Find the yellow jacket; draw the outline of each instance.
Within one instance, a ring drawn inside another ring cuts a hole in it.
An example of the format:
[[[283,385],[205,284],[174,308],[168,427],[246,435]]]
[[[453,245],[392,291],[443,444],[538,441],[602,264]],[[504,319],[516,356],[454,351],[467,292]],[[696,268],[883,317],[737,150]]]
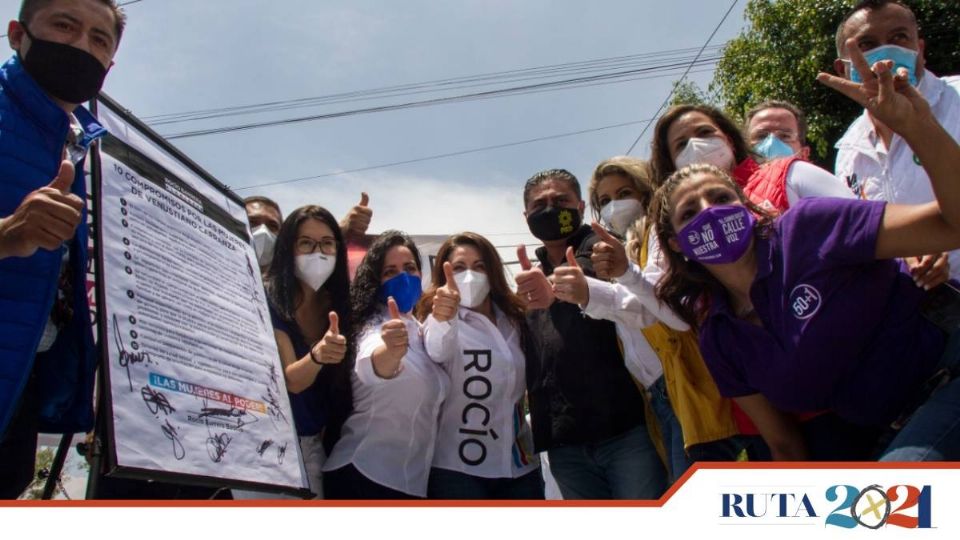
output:
[[[641,331],[661,361],[669,400],[683,432],[685,448],[698,444],[724,439],[739,434],[732,416],[730,400],[721,396],[711,375],[700,353],[697,336],[693,330],[679,332],[659,322]],[[647,261],[647,240],[652,228],[648,226],[643,229],[643,237],[640,243],[639,263],[642,268]]]

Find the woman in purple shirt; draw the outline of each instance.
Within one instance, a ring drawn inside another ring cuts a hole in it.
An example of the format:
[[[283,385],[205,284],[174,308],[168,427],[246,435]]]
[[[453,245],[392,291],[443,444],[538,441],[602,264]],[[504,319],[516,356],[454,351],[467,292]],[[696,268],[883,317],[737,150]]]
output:
[[[960,458],[960,380],[948,376],[957,363],[956,345],[945,349],[945,333],[921,316],[920,306],[924,293],[894,259],[960,248],[960,186],[955,181],[960,165],[960,147],[935,120],[925,100],[899,73],[894,79],[889,63],[878,63],[863,85],[823,75],[819,80],[855,99],[905,139],[915,151],[930,176],[939,204],[908,206],[843,199],[811,199],[802,201],[776,220],[750,203],[726,172],[708,165],[693,165],[674,173],[656,193],[654,207],[662,250],[669,258],[669,272],[658,286],[658,296],[701,333],[701,350],[722,394],[734,398],[758,427],[776,459],[803,460],[808,455],[791,412],[829,409],[851,422],[876,426],[894,425],[901,428],[882,455],[889,460],[939,460]],[[861,73],[871,72],[861,54],[855,60]],[[935,379],[943,385],[931,397],[928,385]],[[934,378],[942,368],[946,376]],[[959,332],[951,344],[960,342]]]

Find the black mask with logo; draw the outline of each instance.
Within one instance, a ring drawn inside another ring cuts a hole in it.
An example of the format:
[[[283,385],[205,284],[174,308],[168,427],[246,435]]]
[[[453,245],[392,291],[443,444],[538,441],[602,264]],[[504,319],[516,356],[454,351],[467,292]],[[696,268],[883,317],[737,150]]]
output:
[[[569,236],[580,228],[582,221],[579,211],[575,208],[558,208],[549,206],[530,214],[527,218],[528,227],[533,235],[543,241],[559,240]]]
[[[21,22],[22,28],[31,41],[27,56],[19,55],[24,68],[44,91],[53,97],[71,104],[80,104],[93,99],[101,89],[108,69],[93,55],[81,49],[68,45],[36,38],[29,31],[25,23]]]

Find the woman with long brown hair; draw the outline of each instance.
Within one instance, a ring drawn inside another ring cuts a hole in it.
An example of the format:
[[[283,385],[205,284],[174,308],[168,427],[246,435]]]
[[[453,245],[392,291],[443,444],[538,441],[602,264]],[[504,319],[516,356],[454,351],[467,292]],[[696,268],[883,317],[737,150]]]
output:
[[[906,82],[905,71],[892,78],[890,62],[877,63],[871,71],[857,48],[852,51],[859,73],[870,75],[862,85],[822,74],[820,79],[859,101],[870,113],[904,138],[929,174],[938,201],[924,205],[888,205],[882,202],[820,198],[804,200],[774,220],[749,203],[736,182],[723,170],[711,165],[691,165],[673,173],[655,195],[654,210],[661,247],[670,260],[669,269],[656,294],[700,332],[701,350],[722,394],[734,399],[753,420],[777,459],[802,460],[810,455],[791,411],[829,410],[854,425],[893,430],[880,455],[885,460],[954,460],[960,458],[960,380],[955,379],[960,363],[960,333],[953,327],[949,343],[942,329],[921,314],[925,295],[895,258],[960,248],[960,190],[956,181],[960,160],[960,147],[937,122],[924,98]]]
[[[669,175],[678,169],[691,164],[708,164],[716,166],[733,177],[756,204],[781,213],[801,199],[812,197],[854,198],[852,191],[839,179],[830,173],[796,156],[771,160],[761,164],[750,150],[740,128],[722,111],[709,105],[685,104],[670,108],[657,123],[654,132],[651,161],[659,184],[663,182]]]
[[[588,187],[588,195],[594,214],[608,231],[595,223],[593,227],[602,240],[594,245],[592,260],[599,279],[589,278],[574,264],[556,270],[555,289],[558,298],[581,305],[586,315],[615,322],[626,365],[636,382],[648,391],[650,408],[656,418],[671,480],[675,480],[696,460],[735,460],[739,449],[731,437],[737,434],[731,415],[729,401],[721,398],[700,356],[695,337],[688,325],[655,298],[654,288],[665,268],[651,223],[645,216],[656,186],[647,162],[627,156],[616,156],[597,165]]]
[[[428,493],[430,498],[449,499],[543,499],[544,487],[523,407],[526,387],[524,350],[525,306],[507,285],[502,262],[491,242],[476,233],[464,232],[450,237],[440,246],[432,274],[432,284],[417,306],[417,315],[423,322],[424,344],[429,357],[444,369],[451,378],[451,389],[442,406]]]

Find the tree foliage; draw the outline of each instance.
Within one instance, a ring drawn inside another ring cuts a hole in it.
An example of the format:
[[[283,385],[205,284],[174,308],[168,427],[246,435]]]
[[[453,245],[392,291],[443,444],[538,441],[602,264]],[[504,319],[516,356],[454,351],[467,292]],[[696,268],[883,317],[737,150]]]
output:
[[[673,91],[671,95],[670,106],[685,104],[704,104],[715,105],[713,96],[709,96],[696,84],[691,81],[685,80],[683,81],[676,81],[673,86]]]
[[[748,26],[742,33],[727,44],[711,85],[711,93],[715,93],[728,113],[741,120],[750,108],[764,100],[779,99],[792,102],[807,113],[810,127],[808,137],[815,159],[832,167],[833,146],[861,109],[848,99],[815,82],[816,73],[831,70],[836,55],[835,32],[842,17],[856,2],[852,0],[750,0],[745,11]],[[918,17],[922,37],[926,42],[927,68],[939,75],[960,72],[960,2],[939,0],[915,0],[908,2]]]

